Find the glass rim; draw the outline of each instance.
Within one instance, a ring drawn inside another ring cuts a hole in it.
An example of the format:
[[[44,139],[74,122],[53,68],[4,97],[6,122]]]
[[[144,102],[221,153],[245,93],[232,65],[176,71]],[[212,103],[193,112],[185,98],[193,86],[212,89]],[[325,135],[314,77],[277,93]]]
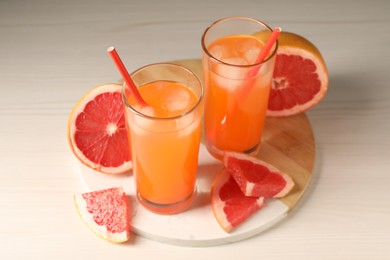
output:
[[[196,110],[200,105],[203,99],[204,93],[204,89],[201,81],[197,75],[189,69],[181,65],[173,63],[167,62],[162,62],[160,63],[154,63],[142,66],[131,73],[131,75],[132,75],[146,68],[154,66],[167,66],[176,67],[184,70],[194,77],[200,88],[200,95],[197,101],[197,102],[191,109],[187,110],[183,113],[176,116],[168,117],[162,117],[150,116],[142,113],[129,104],[126,97],[125,92],[126,83],[124,82],[123,81],[121,93],[122,95],[122,99],[126,108],[130,109],[132,112],[141,117],[152,120],[159,120],[163,121],[174,120],[178,119],[190,114]],[[177,82],[187,87],[189,87],[184,84],[180,82]],[[160,80],[155,80],[158,81]],[[154,82],[156,81],[151,81]],[[138,85],[137,88],[139,87]]]
[[[270,55],[265,59],[261,62],[245,65],[239,65],[228,63],[225,62],[215,57],[209,52],[207,47],[205,44],[205,38],[210,29],[216,25],[230,20],[245,20],[253,22],[263,26],[269,30],[271,32],[273,32],[273,29],[268,25],[266,23],[256,19],[242,16],[230,16],[232,17],[227,17],[217,20],[207,27],[202,36],[201,40],[202,48],[205,54],[210,58],[218,62],[228,66],[243,68],[248,68],[258,66],[264,64],[275,56],[278,48],[278,40],[276,40],[274,50],[271,55]]]

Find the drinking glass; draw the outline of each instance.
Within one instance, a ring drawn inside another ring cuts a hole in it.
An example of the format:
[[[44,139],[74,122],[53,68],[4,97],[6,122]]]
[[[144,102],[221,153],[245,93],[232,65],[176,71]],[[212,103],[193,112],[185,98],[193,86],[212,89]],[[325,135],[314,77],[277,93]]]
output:
[[[195,186],[201,130],[202,105],[203,89],[200,81],[194,73],[181,66],[168,63],[159,63],[145,66],[133,72],[131,76],[143,98],[150,106],[140,107],[124,85],[122,93],[126,109],[126,120],[132,155],[133,169],[138,199],[143,206],[156,213],[165,214],[171,214],[183,211],[189,207],[195,193]]]
[[[272,47],[267,57],[261,62],[255,63],[260,51],[265,44],[272,30],[267,24],[254,19],[243,17],[228,17],[215,22],[206,29],[201,40],[203,52],[202,59],[203,81],[205,89],[204,125],[205,131],[205,143],[209,152],[218,159],[222,158],[225,150],[247,153],[255,153],[262,137],[273,73],[277,48],[277,41]]]

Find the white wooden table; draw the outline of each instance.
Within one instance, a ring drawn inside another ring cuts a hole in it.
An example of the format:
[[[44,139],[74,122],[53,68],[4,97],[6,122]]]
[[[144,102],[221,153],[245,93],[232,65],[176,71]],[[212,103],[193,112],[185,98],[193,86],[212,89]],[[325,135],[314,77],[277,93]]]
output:
[[[390,68],[390,0],[333,1],[289,0],[267,1],[157,1],[83,1],[5,0],[0,3],[0,259],[156,259],[390,259]],[[317,158],[313,178],[305,195],[298,207],[289,217],[264,233],[240,242],[214,247],[181,247],[157,242],[137,236],[129,243],[121,245],[111,244],[94,236],[80,220],[73,203],[73,194],[84,191],[77,168],[67,143],[66,136],[67,118],[71,108],[81,95],[94,86],[103,83],[116,81],[120,77],[105,51],[108,46],[115,45],[130,71],[153,62],[199,58],[201,54],[200,39],[203,30],[214,20],[231,15],[241,15],[256,18],[275,26],[303,35],[317,45],[326,60],[330,75],[329,91],[325,99],[308,113],[315,134]]]

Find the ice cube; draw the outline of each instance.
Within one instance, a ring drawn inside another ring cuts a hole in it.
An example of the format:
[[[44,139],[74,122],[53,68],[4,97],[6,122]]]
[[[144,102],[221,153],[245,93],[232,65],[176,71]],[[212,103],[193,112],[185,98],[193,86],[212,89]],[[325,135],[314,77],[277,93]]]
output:
[[[241,41],[237,41],[235,48],[238,54],[241,54],[254,47],[256,46],[253,44],[257,43],[255,42],[248,38],[249,39],[244,39]]]
[[[243,58],[239,57],[229,57],[231,58],[226,58],[222,59],[223,62],[234,65],[246,65],[250,64]]]
[[[137,114],[132,112],[128,110],[126,110],[128,114],[128,120],[130,120],[130,124],[129,125],[133,132],[139,135],[141,135],[146,134],[145,130],[149,131],[154,128],[153,121],[154,120],[146,117],[144,116],[154,117],[155,113],[153,107],[149,106],[144,106],[142,107],[138,105],[134,105],[133,108],[142,115]]]
[[[235,91],[238,87],[242,85],[242,79],[246,79],[246,73],[247,69],[235,66],[233,65],[247,65],[247,63],[245,59],[238,57],[233,57],[229,58],[223,59],[224,62],[232,65],[219,64],[217,68],[217,74],[221,76],[216,76],[215,79],[220,87],[222,87],[229,91]]]
[[[220,87],[225,89],[229,91],[234,91],[242,85],[243,85],[243,81],[247,76],[247,69],[239,67],[222,64],[219,64],[216,68],[215,74],[210,75],[211,79],[212,80]]]
[[[165,104],[165,108],[166,110],[174,113],[175,112],[176,112],[180,113],[185,111],[190,104],[191,100],[191,98],[190,94],[186,91],[178,91],[174,94],[176,95],[171,96],[167,99],[167,103]]]
[[[156,115],[155,114],[153,107],[149,106],[141,106],[137,104],[136,104],[134,105],[133,106],[134,110],[135,110],[140,113],[144,115],[152,117]]]
[[[190,135],[200,127],[201,121],[201,116],[199,111],[196,112],[192,113],[191,113],[177,119],[175,128],[179,130],[180,128],[180,131],[178,131],[178,138],[179,138]]]
[[[256,61],[260,53],[260,49],[255,47],[252,47],[244,52],[244,57],[248,64],[254,64]]]
[[[221,60],[223,57],[225,53],[225,48],[221,45],[214,45],[208,50],[211,55],[215,58],[219,60]]]
[[[257,44],[257,40],[252,40],[248,41],[240,41],[236,46],[236,54],[241,57],[242,57],[246,60],[247,64],[254,64],[260,52],[260,46],[258,42]]]
[[[221,76],[228,79],[232,79],[237,80],[244,79],[247,77],[247,73],[248,69],[244,67],[238,67],[233,65],[219,64],[216,67],[216,72]],[[243,65],[245,64],[240,64]]]
[[[154,117],[155,116],[155,112],[152,106],[147,106],[149,105],[145,106],[144,106],[139,109],[141,110],[137,110],[144,115],[151,117]]]

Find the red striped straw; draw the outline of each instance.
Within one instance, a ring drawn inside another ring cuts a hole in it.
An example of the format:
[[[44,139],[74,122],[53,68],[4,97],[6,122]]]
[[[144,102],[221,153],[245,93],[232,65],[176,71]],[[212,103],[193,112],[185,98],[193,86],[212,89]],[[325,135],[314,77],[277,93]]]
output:
[[[142,106],[147,106],[147,104],[142,97],[139,92],[136,86],[127,70],[119,56],[114,47],[108,47],[107,51],[111,57],[117,67],[125,82],[127,87],[126,89],[130,91],[131,94],[133,94],[138,104]]]

